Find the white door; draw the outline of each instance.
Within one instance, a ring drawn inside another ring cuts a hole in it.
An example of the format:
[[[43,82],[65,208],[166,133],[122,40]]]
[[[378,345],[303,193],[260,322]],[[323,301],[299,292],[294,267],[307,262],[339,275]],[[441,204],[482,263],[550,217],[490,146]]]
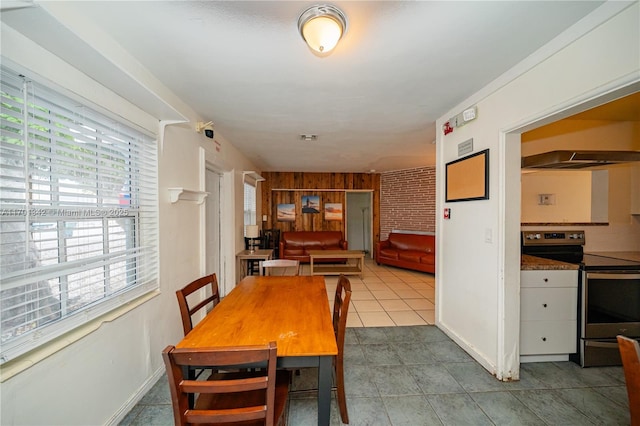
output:
[[[207,167],[205,183],[206,190],[209,194],[206,199],[206,274],[216,273],[220,283],[220,260],[221,252],[220,247],[221,241],[220,237],[221,221],[220,207],[221,189],[221,174]]]

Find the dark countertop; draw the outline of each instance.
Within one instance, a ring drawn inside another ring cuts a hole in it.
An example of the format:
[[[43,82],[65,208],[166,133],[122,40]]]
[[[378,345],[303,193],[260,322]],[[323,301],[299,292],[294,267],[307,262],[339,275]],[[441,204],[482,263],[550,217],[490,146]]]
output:
[[[611,251],[609,252],[589,252],[584,254],[588,254],[607,257],[619,259],[624,259],[626,260],[640,262],[640,252],[636,251]]]
[[[558,261],[529,255],[521,255],[521,270],[575,270],[579,269],[579,265],[575,264]]]

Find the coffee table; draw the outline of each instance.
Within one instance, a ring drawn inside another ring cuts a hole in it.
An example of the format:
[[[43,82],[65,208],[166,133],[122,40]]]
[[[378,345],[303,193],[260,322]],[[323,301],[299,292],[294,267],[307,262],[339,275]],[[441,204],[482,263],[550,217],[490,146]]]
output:
[[[364,252],[360,250],[310,250],[308,253],[310,257],[310,271],[311,275],[360,275],[361,279],[363,277],[364,261]],[[342,264],[338,264],[314,263],[318,259],[346,259],[348,263]],[[355,259],[356,263],[350,263],[349,259]]]

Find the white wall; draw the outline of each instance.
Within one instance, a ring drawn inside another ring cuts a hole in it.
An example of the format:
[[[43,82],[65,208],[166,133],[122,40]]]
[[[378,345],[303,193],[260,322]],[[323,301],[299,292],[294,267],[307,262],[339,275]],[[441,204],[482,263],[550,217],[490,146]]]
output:
[[[205,159],[224,172],[224,222],[222,226],[227,232],[223,237],[224,281],[235,283],[235,252],[243,248],[242,231],[243,210],[242,195],[242,170],[255,170],[254,166],[216,131],[216,140],[220,142],[220,153],[216,150],[211,140],[195,132],[191,123],[167,126],[159,155],[159,233],[160,249],[159,294],[125,314],[102,324],[95,330],[42,360],[27,355],[11,364],[12,377],[7,378],[8,367],[3,365],[0,416],[0,425],[93,425],[117,423],[164,371],[160,353],[166,345],[177,343],[183,335],[174,291],[198,277],[203,268],[201,251],[202,219],[203,207],[188,201],[170,204],[167,187],[180,187],[201,190]],[[141,127],[161,132],[158,120],[124,100],[29,41],[3,26],[3,53],[17,65],[32,68],[53,81],[66,83],[67,88],[88,99],[106,102],[108,108],[132,120]],[[186,111],[194,120],[199,119],[192,112]]]
[[[609,2],[508,73],[454,108],[438,120],[436,128],[440,129],[447,120],[472,105],[477,105],[479,118],[447,135],[437,132],[437,212],[446,207],[452,208],[452,219],[444,220],[441,214],[437,214],[437,324],[498,378],[506,380],[519,378],[519,243],[520,213],[520,132],[531,129],[532,123],[546,124],[551,116],[609,91],[640,80],[640,53],[639,8],[637,2],[630,6],[626,3]],[[443,170],[447,162],[457,159],[457,145],[473,137],[474,151],[490,148],[490,200],[445,204]],[[609,19],[610,11],[617,13]]]

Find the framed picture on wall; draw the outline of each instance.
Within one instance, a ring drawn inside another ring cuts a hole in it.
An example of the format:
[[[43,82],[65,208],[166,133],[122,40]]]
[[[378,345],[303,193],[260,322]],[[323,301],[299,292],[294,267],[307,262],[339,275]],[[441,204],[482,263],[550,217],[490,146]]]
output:
[[[324,210],[325,220],[332,221],[341,221],[343,213],[342,207],[342,203],[325,203]]]
[[[295,222],[295,204],[277,204],[277,221],[288,222]]]
[[[320,197],[316,195],[306,195],[302,197],[302,213],[320,213]]]
[[[445,202],[453,202],[489,199],[489,148],[457,160],[447,163],[445,173]]]

